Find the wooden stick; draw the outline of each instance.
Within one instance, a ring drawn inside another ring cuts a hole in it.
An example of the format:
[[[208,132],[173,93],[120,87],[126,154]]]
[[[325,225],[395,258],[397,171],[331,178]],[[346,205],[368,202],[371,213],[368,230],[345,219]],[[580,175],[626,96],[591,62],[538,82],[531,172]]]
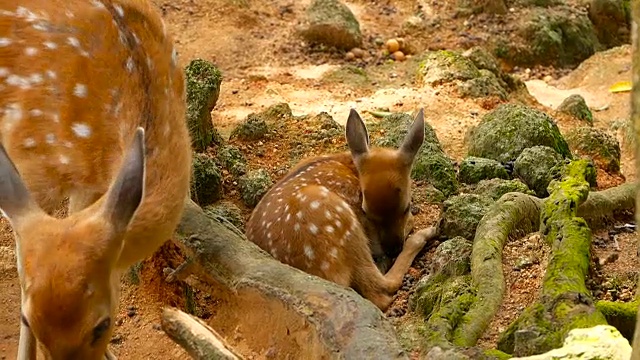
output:
[[[171,339],[185,349],[193,359],[202,360],[236,360],[243,359],[240,355],[233,351],[221,336],[213,329],[201,320],[179,310],[175,308],[164,308],[162,314],[162,320],[161,324],[164,331]]]

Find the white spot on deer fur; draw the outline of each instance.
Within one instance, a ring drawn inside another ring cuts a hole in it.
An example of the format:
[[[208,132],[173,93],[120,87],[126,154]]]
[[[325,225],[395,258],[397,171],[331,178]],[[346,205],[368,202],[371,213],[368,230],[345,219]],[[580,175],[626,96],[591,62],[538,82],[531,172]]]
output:
[[[86,124],[82,123],[76,123],[72,124],[72,129],[73,131],[76,135],[77,136],[81,138],[86,138],[90,136],[91,135],[91,131],[90,127]]]
[[[36,146],[36,142],[34,139],[29,137],[30,138],[26,138],[23,142],[24,147],[27,148],[32,148]]]
[[[60,155],[59,158],[60,163],[63,164],[69,164],[69,159],[68,157],[64,155]]]
[[[26,48],[25,49],[25,54],[28,56],[33,56],[37,54],[39,50],[33,47],[28,47]]]
[[[338,205],[336,205],[335,208],[336,211],[340,213],[341,213],[345,210],[344,209],[342,206]]]
[[[310,205],[311,209],[313,209],[314,210],[319,208],[320,204],[320,202],[316,200],[312,201]]]
[[[35,73],[31,75],[30,75],[28,79],[31,84],[35,85],[39,84],[43,82],[43,77],[41,74]]]
[[[335,247],[334,247],[329,251],[329,255],[332,257],[337,259],[338,255],[338,249]]]
[[[289,222],[291,218],[291,214],[287,214],[286,218],[285,219],[286,222]]]
[[[273,222],[268,222],[266,225],[266,227],[267,229],[271,227],[272,223]]]
[[[304,245],[304,252],[306,256],[309,260],[313,260],[315,257],[314,250],[308,245]]]
[[[18,6],[16,10],[16,16],[25,18],[27,22],[32,22],[38,19],[39,18],[35,13],[28,9],[22,6]]]
[[[315,224],[311,223],[308,228],[309,228],[309,231],[314,235],[316,235],[317,234],[319,229],[318,228]]]
[[[137,45],[140,45],[141,42],[138,36],[136,35],[138,34],[132,33],[133,38]]]
[[[124,17],[124,11],[122,7],[118,4],[115,4],[114,7],[119,17]]]
[[[127,71],[131,73],[134,69],[134,61],[132,57],[129,57],[126,62],[126,67]]]
[[[324,229],[327,233],[331,234],[334,233],[335,230],[333,226],[329,225],[328,225],[324,227]]]
[[[267,238],[270,239],[272,238],[272,234],[270,231],[267,235]]]
[[[29,114],[34,117],[42,116],[43,113],[42,110],[38,109],[33,109],[29,111]]]
[[[14,74],[10,75],[9,75],[5,81],[8,85],[17,86],[21,88],[22,89],[26,89],[30,88],[30,81],[26,78]]]
[[[46,41],[43,43],[46,48],[51,49],[55,49],[59,46],[54,42],[50,41]]]
[[[336,227],[339,228],[343,225],[342,224],[339,220],[336,220],[335,223]]]
[[[330,267],[330,265],[327,261],[323,261],[321,265],[321,269],[324,271],[328,271]]]
[[[64,141],[63,143],[63,147],[64,146],[68,148],[72,148],[73,146],[73,144],[72,143],[68,141]]]
[[[79,83],[75,85],[74,90],[73,92],[76,97],[85,98],[87,95],[87,86]]]
[[[97,8],[101,9],[105,9],[106,11],[106,7],[101,1],[95,0],[91,0],[92,5]]]
[[[55,79],[57,78],[57,74],[52,70],[47,70],[46,73],[47,77],[49,77],[49,79]]]
[[[55,139],[55,135],[51,133],[50,133],[45,136],[45,141],[50,145],[54,143],[56,138]]]
[[[70,10],[66,10],[65,13],[68,18],[73,18],[75,16]]]
[[[325,210],[325,217],[330,220],[331,218],[332,220],[332,215],[330,211],[329,210]]]
[[[296,214],[296,216],[298,219],[302,219],[303,215],[304,214],[300,211],[299,210]]]
[[[10,73],[9,69],[5,67],[0,67],[0,77],[5,77],[9,75]]]
[[[58,113],[54,113],[53,115],[52,113],[52,118],[55,123],[59,123],[60,121],[60,115]]]
[[[297,223],[294,225],[294,230],[297,231],[299,231],[301,226],[299,225],[301,224]]]
[[[0,47],[5,47],[11,44],[12,42],[13,41],[9,38],[3,37],[4,38],[0,38]]]
[[[68,37],[67,39],[67,43],[72,46],[77,48],[80,47],[80,43],[78,39],[75,37]]]

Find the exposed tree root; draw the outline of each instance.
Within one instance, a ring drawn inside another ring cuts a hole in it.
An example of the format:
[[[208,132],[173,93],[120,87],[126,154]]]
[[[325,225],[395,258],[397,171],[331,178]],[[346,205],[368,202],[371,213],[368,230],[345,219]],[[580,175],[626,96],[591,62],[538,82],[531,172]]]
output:
[[[162,315],[162,328],[169,337],[185,349],[193,359],[202,360],[238,360],[243,358],[235,353],[218,334],[201,320],[179,310],[172,308],[164,308]]]
[[[585,283],[588,272],[590,255],[591,231],[584,219],[576,216],[578,205],[587,199],[589,192],[589,186],[584,177],[589,164],[581,159],[568,165],[568,173],[561,182],[553,182],[549,187],[551,195],[544,202],[541,217],[541,232],[551,247],[551,255],[544,279],[540,298],[521,315],[502,335],[498,344],[498,349],[517,356],[528,356],[542,353],[562,346],[563,340],[571,329],[590,327],[606,323],[604,316],[597,310]]]
[[[202,291],[212,291],[214,296],[222,298],[225,307],[218,310],[219,316],[224,316],[245,335],[244,344],[254,351],[266,353],[269,347],[275,347],[277,358],[354,358],[406,359],[407,355],[400,346],[395,331],[379,309],[352,290],[307,274],[277,261],[222,222],[209,218],[193,201],[188,201],[178,230],[176,242],[190,259],[188,265],[168,274],[170,279],[185,279],[191,274],[196,275],[201,282],[209,284]]]

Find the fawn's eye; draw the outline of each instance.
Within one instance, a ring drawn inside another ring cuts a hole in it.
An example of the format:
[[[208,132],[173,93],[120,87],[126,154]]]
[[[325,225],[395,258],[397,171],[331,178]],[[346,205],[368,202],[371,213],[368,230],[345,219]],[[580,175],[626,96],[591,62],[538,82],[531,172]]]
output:
[[[94,327],[93,332],[92,345],[94,345],[98,340],[102,338],[102,337],[110,327],[111,318],[107,317],[106,319],[102,320],[99,324]]]

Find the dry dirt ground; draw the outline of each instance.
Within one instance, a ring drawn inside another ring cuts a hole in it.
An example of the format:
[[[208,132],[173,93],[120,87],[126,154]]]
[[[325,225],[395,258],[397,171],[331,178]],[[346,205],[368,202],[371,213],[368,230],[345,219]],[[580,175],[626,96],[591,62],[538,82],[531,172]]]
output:
[[[355,75],[342,67],[347,63],[342,54],[325,54],[309,49],[295,36],[294,31],[309,0],[275,0],[266,2],[251,0],[152,0],[160,8],[171,31],[175,34],[181,61],[184,65],[197,56],[213,62],[222,70],[224,77],[220,98],[212,114],[215,124],[224,136],[249,113],[259,111],[277,102],[288,102],[294,115],[315,114],[325,110],[343,125],[350,107],[356,107],[367,121],[374,119],[365,111],[380,108],[409,113],[424,106],[426,120],[433,126],[446,152],[458,162],[465,156],[464,135],[467,128],[478,123],[483,114],[495,107],[495,103],[478,100],[462,100],[445,90],[416,86],[412,76],[417,64],[411,59],[402,63],[380,62],[379,51],[372,40],[376,37],[404,36],[400,25],[420,7],[427,16],[440,16],[444,25],[432,32],[407,37],[419,51],[444,48],[455,49],[470,47],[469,34],[484,33],[465,24],[466,19],[452,17],[454,1],[382,0],[354,0],[347,3],[361,21],[369,56],[366,76]],[[159,311],[165,304],[185,309],[188,289],[179,284],[168,285],[162,281],[162,268],[179,264],[180,256],[172,245],[167,244],[150,259],[144,262],[138,277],[124,276],[122,300],[112,346],[121,359],[188,359],[186,353],[168,339],[159,328]],[[555,115],[562,132],[578,125],[572,120],[552,112],[567,95],[580,92],[594,110],[596,127],[610,130],[629,119],[629,94],[609,94],[608,87],[616,81],[630,80],[631,59],[628,47],[595,56],[564,78],[553,77],[565,71],[544,70],[551,75],[544,79],[528,78],[528,89],[541,103],[536,105]],[[536,233],[509,244],[505,248],[504,265],[508,290],[504,305],[480,344],[487,347],[495,346],[496,335],[534,299],[543,274],[548,250]],[[14,242],[10,228],[3,221],[0,236],[0,359],[15,359],[18,341],[20,292],[15,265]],[[594,255],[603,259],[617,252],[618,259],[605,265],[605,274],[626,274],[632,270],[636,233],[609,234],[605,231],[597,234],[600,246],[594,246]],[[263,144],[267,155],[259,159],[249,154],[249,160],[264,164],[275,178],[283,175],[275,171],[285,165],[272,144]],[[622,171],[627,180],[635,179],[632,156],[623,128],[617,132],[623,148]],[[202,294],[197,294],[197,312],[204,318],[215,318],[215,314],[224,311]],[[436,223],[439,209],[418,204],[421,210],[416,219],[419,227]],[[388,314],[398,324],[402,322],[407,293],[407,287],[399,292],[395,306]],[[419,276],[432,251],[427,251],[420,256],[411,272],[414,277]],[[618,184],[622,180],[599,172],[599,185],[604,188]],[[514,271],[514,264],[524,256],[535,259],[532,266],[520,271]],[[262,359],[264,354],[255,354],[243,351],[250,358]]]

